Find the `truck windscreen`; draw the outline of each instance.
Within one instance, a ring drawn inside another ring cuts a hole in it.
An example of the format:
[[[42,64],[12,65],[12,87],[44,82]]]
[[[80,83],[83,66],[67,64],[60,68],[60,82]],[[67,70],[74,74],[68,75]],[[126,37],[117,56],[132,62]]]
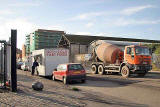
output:
[[[136,55],[150,55],[149,49],[145,47],[136,47],[135,50]]]

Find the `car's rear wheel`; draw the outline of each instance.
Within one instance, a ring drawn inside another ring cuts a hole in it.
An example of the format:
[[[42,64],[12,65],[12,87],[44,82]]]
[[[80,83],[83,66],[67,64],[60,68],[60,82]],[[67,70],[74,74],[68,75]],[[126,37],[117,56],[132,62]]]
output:
[[[68,81],[66,77],[63,77],[63,82],[64,84],[68,84]]]
[[[84,83],[87,81],[84,79],[82,79],[81,82]]]

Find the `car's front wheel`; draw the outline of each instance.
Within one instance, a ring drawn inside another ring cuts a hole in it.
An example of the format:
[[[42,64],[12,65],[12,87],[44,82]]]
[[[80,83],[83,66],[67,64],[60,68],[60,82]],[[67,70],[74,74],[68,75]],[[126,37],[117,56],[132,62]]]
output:
[[[64,84],[68,84],[68,81],[66,77],[63,77],[63,82]]]
[[[52,80],[55,81],[56,81],[55,77],[56,76],[52,75]]]

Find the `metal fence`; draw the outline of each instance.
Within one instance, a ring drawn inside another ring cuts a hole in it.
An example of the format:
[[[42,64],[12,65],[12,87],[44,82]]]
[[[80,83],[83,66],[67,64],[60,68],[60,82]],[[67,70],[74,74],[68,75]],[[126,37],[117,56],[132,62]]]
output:
[[[153,54],[152,57],[152,61],[155,65],[156,67],[160,69],[160,54]]]
[[[6,86],[6,74],[7,76],[6,69],[6,60],[7,62],[6,57],[7,59],[6,54],[6,45],[7,45],[5,41],[0,41],[0,88],[5,88]]]

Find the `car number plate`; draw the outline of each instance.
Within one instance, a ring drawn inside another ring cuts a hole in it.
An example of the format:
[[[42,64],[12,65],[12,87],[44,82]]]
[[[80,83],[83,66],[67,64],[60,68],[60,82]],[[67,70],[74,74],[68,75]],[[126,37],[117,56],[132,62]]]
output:
[[[73,73],[78,74],[80,73],[80,71],[76,71]]]

